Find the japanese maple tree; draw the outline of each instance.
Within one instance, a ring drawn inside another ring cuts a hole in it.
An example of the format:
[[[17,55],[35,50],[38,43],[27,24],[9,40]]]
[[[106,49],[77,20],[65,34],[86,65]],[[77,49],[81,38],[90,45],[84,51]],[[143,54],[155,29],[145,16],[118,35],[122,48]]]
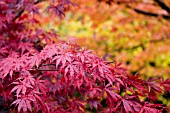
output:
[[[138,75],[129,75],[120,63],[106,61],[93,53],[93,51],[80,47],[74,43],[72,39],[65,41],[60,40],[58,34],[53,30],[49,31],[45,31],[39,27],[40,28],[33,28],[34,24],[40,24],[39,21],[33,16],[39,14],[39,8],[35,5],[46,0],[0,0],[0,66],[0,102],[1,112],[9,112],[13,113],[20,112],[32,112],[55,113],[60,113],[62,112],[67,113],[90,112],[88,111],[109,113],[113,112],[126,113],[160,113],[164,110],[167,110],[166,106],[156,103],[156,95],[166,90],[170,91],[170,79],[164,80],[160,77],[152,78],[148,78],[147,81],[140,79]],[[47,12],[56,14],[62,19],[65,15],[64,11],[68,10],[69,7],[78,5],[68,0],[52,0],[47,7]]]

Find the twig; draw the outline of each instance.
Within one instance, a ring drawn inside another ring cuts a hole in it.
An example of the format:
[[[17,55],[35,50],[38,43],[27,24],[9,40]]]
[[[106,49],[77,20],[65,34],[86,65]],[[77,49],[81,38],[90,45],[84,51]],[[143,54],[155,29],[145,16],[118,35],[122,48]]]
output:
[[[28,69],[28,71],[59,71],[57,68],[56,70],[50,69]]]
[[[166,19],[170,19],[170,15],[160,14],[149,12],[145,11],[135,8],[132,7],[128,4],[125,6],[133,10],[138,13],[149,16],[158,17],[162,17]]]
[[[139,13],[150,16],[157,17],[161,16],[162,17],[166,19],[170,19],[170,16],[169,15],[159,14],[148,12],[144,11],[134,8],[134,12],[135,10],[138,14]]]
[[[154,0],[157,4],[158,2],[158,4],[161,8],[165,10],[169,13],[170,13],[170,9],[167,5],[166,7],[166,4],[159,0]]]

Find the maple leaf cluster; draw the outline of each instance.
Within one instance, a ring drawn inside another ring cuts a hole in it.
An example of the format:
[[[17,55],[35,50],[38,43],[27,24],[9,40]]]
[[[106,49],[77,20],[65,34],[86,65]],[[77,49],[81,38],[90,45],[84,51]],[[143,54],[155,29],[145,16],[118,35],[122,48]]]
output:
[[[38,12],[36,5],[38,2],[42,2],[44,0],[1,0],[0,5],[0,41],[1,39],[0,46],[0,96],[4,104],[0,105],[12,112],[33,112],[56,113],[64,112],[65,113],[75,113],[92,111],[110,113],[110,112],[129,113],[160,113],[167,108],[164,105],[156,103],[156,95],[166,90],[170,91],[170,79],[164,80],[161,78],[150,78],[146,81],[141,79],[136,75],[131,75],[127,73],[125,69],[121,67],[121,64],[108,62],[100,58],[91,51],[86,48],[82,48],[75,44],[72,40],[64,41],[59,40],[57,35],[54,30],[48,31],[44,31],[41,29],[27,28],[27,21],[34,25],[34,22],[29,19],[27,19],[31,12]],[[52,0],[51,4],[47,9],[55,12],[60,17],[64,16],[64,9],[65,5],[73,5],[75,4],[68,0]],[[22,15],[23,11],[28,13]],[[58,43],[54,43],[56,39]]]

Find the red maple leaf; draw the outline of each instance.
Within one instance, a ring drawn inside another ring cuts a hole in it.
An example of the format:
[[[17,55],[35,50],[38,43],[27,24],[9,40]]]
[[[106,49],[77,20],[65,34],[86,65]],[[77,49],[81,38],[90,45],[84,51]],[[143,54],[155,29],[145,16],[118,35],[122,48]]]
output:
[[[19,49],[21,49],[21,54],[22,54],[26,51],[31,51],[32,49],[30,48],[33,48],[33,44],[32,44],[28,42],[20,42],[18,48]]]
[[[33,88],[30,84],[26,84],[26,83],[20,80],[18,81],[20,82],[14,82],[12,83],[17,85],[10,91],[13,92],[16,90],[16,95],[18,99],[20,93],[23,93],[21,94],[25,95],[27,88]]]
[[[12,77],[14,71],[20,71],[22,67],[24,67],[25,66],[22,60],[21,61],[17,54],[13,53],[12,52],[11,56],[10,56],[6,58],[1,61],[0,62],[1,67],[0,68],[1,75],[0,76],[1,78],[5,78],[8,74]]]
[[[64,8],[63,4],[57,4],[59,5],[54,6],[56,5],[52,5],[47,8],[48,12],[50,10],[52,10],[53,14],[54,13],[61,18],[64,17],[65,17]]]
[[[27,109],[31,111],[32,112],[31,100],[29,98],[25,97],[26,98],[23,97],[21,98],[16,100],[10,105],[16,104],[14,105],[18,105],[18,112],[22,111],[21,110],[21,109],[25,112],[27,112]]]

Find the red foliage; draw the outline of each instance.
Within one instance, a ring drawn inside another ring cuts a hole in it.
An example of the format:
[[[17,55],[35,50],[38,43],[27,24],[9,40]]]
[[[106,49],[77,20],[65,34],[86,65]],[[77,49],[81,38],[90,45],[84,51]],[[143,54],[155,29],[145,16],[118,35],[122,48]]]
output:
[[[72,112],[70,113],[84,112],[95,109],[97,111],[105,112],[134,113],[138,112],[143,113],[160,113],[166,108],[162,105],[155,103],[155,95],[162,92],[164,90],[169,90],[170,88],[169,79],[164,81],[159,78],[148,79],[148,82],[141,79],[136,75],[130,75],[126,73],[125,69],[118,64],[113,65],[109,62],[103,60],[95,55],[89,50],[83,49],[70,41],[66,42],[60,41],[55,44],[51,37],[58,37],[54,31],[48,32],[38,29],[28,28],[26,25],[26,21],[33,22],[25,19],[31,13],[38,13],[38,10],[35,5],[43,0],[1,0],[0,5],[0,51],[0,96],[4,99],[4,103],[0,106],[7,108],[12,112],[16,111],[15,106],[17,106],[17,112],[36,112],[41,111],[45,113]],[[52,8],[60,18],[64,15],[64,11],[62,7],[66,5],[75,5],[68,0],[53,0],[48,8]],[[149,100],[145,101],[140,98],[144,97]],[[20,15],[25,11],[26,11],[25,15]],[[44,41],[49,44],[43,44],[43,39]]]

